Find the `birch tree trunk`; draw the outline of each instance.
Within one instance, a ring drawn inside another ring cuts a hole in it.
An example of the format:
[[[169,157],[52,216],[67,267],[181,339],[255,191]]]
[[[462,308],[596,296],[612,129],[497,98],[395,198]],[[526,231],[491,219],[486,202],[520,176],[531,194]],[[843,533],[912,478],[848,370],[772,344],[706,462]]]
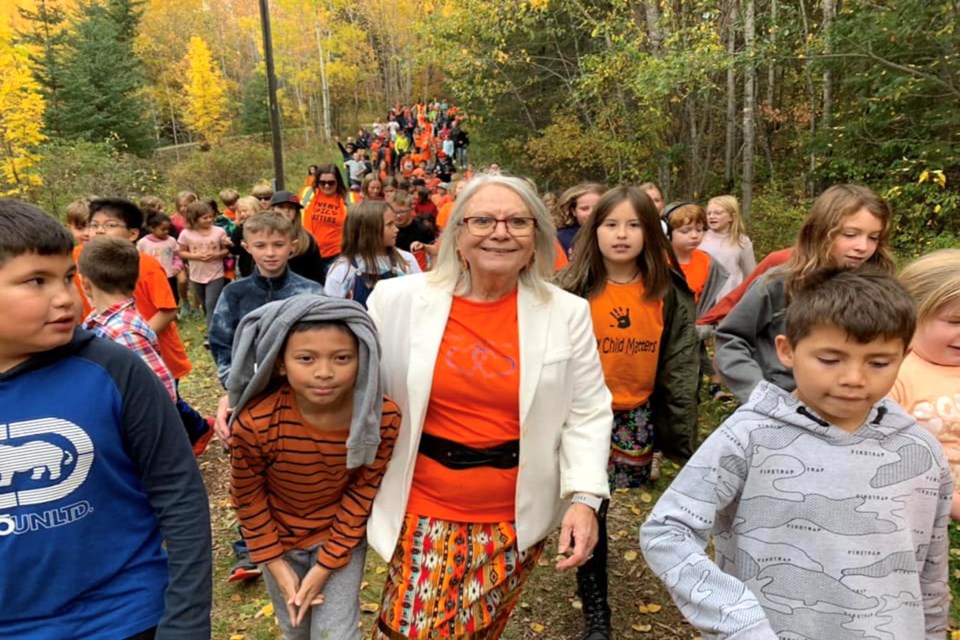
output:
[[[743,156],[742,185],[742,201],[741,208],[743,219],[748,220],[751,214],[753,191],[755,150],[755,77],[756,73],[754,56],[755,36],[755,9],[754,0],[743,0],[744,16],[744,38],[746,61],[744,69],[743,128],[744,143]]]
[[[326,70],[326,53],[323,47],[319,24],[315,24],[315,34],[318,57],[320,67],[321,85],[322,109],[324,141],[329,142],[332,137],[332,132],[330,106],[330,90]]]
[[[727,51],[728,55],[727,82],[726,129],[724,167],[724,176],[726,188],[728,192],[733,190],[734,180],[734,165],[736,150],[737,116],[736,110],[737,106],[736,75],[735,57],[736,51],[736,29],[738,17],[736,4],[734,1],[731,5],[727,33]]]
[[[821,128],[826,129],[830,127],[832,119],[833,85],[832,72],[829,67],[823,73],[823,92],[822,121]],[[833,53],[831,30],[832,23],[836,13],[836,0],[823,0],[823,15],[824,53],[827,58]]]

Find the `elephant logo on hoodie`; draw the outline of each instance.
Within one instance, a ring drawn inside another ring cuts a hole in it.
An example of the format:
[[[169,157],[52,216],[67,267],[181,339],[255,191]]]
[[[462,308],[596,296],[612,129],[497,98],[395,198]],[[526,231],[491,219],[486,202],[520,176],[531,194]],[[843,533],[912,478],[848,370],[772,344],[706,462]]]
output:
[[[74,423],[59,418],[47,418],[0,425],[0,509],[8,509],[20,506],[38,505],[62,499],[82,485],[88,474],[94,459],[93,443],[87,433]],[[64,440],[71,446],[60,446]],[[25,482],[21,481],[25,475],[29,479]]]

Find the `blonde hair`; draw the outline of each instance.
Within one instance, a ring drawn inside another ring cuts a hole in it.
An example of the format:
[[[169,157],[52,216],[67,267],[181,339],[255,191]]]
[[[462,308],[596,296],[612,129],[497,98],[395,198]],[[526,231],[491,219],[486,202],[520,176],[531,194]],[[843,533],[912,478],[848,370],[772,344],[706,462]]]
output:
[[[534,236],[534,263],[532,267],[521,269],[519,276],[520,282],[533,289],[540,299],[548,299],[550,294],[545,281],[552,276],[555,257],[555,228],[549,212],[524,179],[500,174],[484,174],[476,176],[468,182],[462,193],[456,200],[448,222],[441,235],[440,246],[434,269],[427,274],[433,284],[458,294],[469,292],[472,284],[470,271],[461,265],[456,245],[457,236],[463,232],[463,220],[468,212],[470,200],[482,189],[489,186],[500,186],[513,191],[523,202],[527,210],[536,220]]]
[[[198,196],[194,192],[190,191],[182,191],[177,194],[176,200],[176,205],[178,209],[182,205],[188,205],[198,200]]]
[[[571,227],[577,225],[577,221],[575,212],[579,198],[584,195],[592,193],[601,196],[607,191],[606,187],[598,183],[582,183],[566,189],[556,202],[555,209],[556,213],[554,218],[562,228]]]
[[[918,323],[926,322],[945,306],[960,301],[960,249],[944,249],[925,255],[908,264],[901,273],[899,278],[917,305]]]
[[[857,214],[862,209],[866,209],[882,223],[876,251],[864,264],[870,265],[890,274],[895,273],[896,268],[889,242],[893,218],[892,211],[886,201],[867,187],[850,184],[831,186],[815,200],[799,231],[793,252],[785,267],[785,290],[788,301],[798,291],[804,287],[807,279],[820,268],[834,265],[831,256],[832,246],[846,219]]]
[[[251,191],[251,196],[259,199],[260,198],[272,197],[274,194],[274,190],[268,184],[264,183],[259,183],[254,185]]]
[[[66,205],[66,220],[68,225],[79,228],[85,228],[88,224],[90,205],[92,198],[82,197]]]
[[[731,216],[731,222],[729,230],[730,239],[730,243],[735,246],[739,246],[746,232],[745,227],[740,211],[739,203],[736,197],[732,195],[722,195],[709,199],[707,206],[708,210],[711,205],[719,206]]]
[[[263,211],[259,200],[253,196],[245,196],[238,198],[235,204],[238,216],[238,223],[239,221],[240,208],[245,208],[250,210],[250,216],[252,216]]]
[[[229,208],[234,206],[240,196],[237,190],[232,188],[225,188],[219,192],[219,198],[224,205]]]

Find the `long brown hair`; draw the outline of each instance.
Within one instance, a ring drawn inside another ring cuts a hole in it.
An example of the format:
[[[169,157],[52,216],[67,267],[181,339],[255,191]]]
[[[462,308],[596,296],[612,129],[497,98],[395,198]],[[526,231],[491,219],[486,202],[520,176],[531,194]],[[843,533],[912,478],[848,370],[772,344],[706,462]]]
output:
[[[397,267],[406,272],[408,266],[396,247],[386,247],[383,240],[384,234],[384,214],[391,209],[385,201],[365,200],[351,206],[344,225],[343,241],[341,258],[352,264],[357,257],[362,259],[366,270],[365,279],[370,287],[380,279],[378,266],[379,258],[386,256],[389,260],[391,271]]]
[[[597,231],[605,219],[623,202],[629,202],[640,223],[643,235],[643,250],[637,258],[637,267],[643,279],[646,301],[663,300],[672,285],[670,267],[679,268],[671,246],[661,228],[660,217],[652,200],[640,189],[628,186],[621,186],[609,190],[600,198],[595,209],[577,235],[572,262],[558,276],[558,286],[588,299],[600,293],[607,284],[607,271],[597,240]]]
[[[882,226],[875,253],[864,263],[891,274],[895,273],[896,266],[889,243],[893,215],[888,203],[881,197],[867,187],[850,184],[841,184],[828,188],[814,202],[798,233],[793,252],[785,267],[785,290],[788,301],[798,290],[803,288],[810,275],[821,268],[834,265],[830,254],[835,238],[840,232],[846,219],[857,214],[862,209],[866,209],[880,221]]]
[[[346,200],[347,192],[347,188],[342,175],[337,165],[331,163],[318,165],[316,172],[313,177],[313,188],[319,191],[319,182],[322,174],[332,174],[337,184],[336,188],[337,192],[342,199]]]

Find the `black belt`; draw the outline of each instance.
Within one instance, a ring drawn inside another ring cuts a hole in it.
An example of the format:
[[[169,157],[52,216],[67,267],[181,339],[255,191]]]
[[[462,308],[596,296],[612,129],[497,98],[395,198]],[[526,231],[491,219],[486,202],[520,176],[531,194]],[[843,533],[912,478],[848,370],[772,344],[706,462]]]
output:
[[[517,467],[519,458],[519,440],[512,440],[496,446],[482,449],[470,447],[447,439],[423,433],[420,441],[419,452],[450,469],[459,470],[485,466],[501,469],[511,469]]]

